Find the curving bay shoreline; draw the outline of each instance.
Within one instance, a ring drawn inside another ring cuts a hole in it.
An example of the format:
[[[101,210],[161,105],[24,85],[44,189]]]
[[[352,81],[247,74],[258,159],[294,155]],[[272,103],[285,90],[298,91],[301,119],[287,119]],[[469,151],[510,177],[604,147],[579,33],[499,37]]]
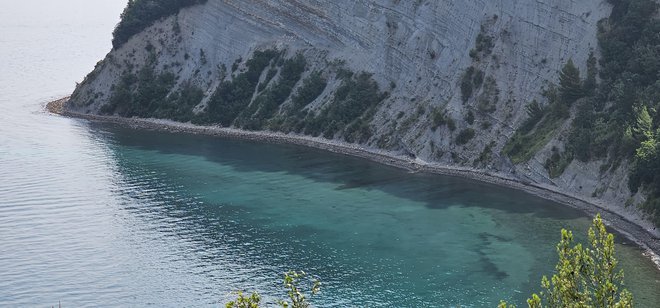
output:
[[[65,110],[64,105],[70,98],[66,97],[46,103],[46,110],[51,113],[68,117],[84,119],[97,122],[112,123],[142,129],[198,134],[234,139],[240,139],[272,143],[290,144],[314,148],[370,160],[379,163],[416,172],[423,172],[444,175],[461,177],[524,191],[542,198],[573,207],[593,216],[599,213],[609,226],[640,246],[644,251],[645,256],[649,257],[660,271],[660,232],[648,221],[627,213],[619,206],[589,200],[560,191],[555,187],[526,182],[505,174],[493,174],[476,169],[431,163],[386,151],[343,142],[315,137],[274,132],[251,131],[215,126],[200,126],[192,124],[158,119],[128,118],[77,113]]]

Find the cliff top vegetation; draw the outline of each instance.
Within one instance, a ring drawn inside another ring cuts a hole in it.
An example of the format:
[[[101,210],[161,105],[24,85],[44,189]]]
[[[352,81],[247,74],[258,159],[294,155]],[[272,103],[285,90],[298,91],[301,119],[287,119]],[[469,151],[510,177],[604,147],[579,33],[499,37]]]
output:
[[[113,48],[117,49],[127,42],[133,36],[139,33],[160,19],[166,17],[173,15],[179,12],[182,8],[199,4],[204,4],[209,0],[129,0],[128,4],[121,15],[121,19],[113,32],[113,41],[112,39]]]

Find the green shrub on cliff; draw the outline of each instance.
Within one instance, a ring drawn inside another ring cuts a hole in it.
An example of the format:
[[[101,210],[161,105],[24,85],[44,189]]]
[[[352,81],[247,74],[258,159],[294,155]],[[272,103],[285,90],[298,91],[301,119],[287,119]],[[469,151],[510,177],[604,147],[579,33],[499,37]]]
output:
[[[431,129],[434,131],[436,131],[438,127],[442,126],[447,125],[450,131],[455,131],[456,127],[455,121],[446,113],[446,111],[440,108],[434,108],[430,114],[430,117],[432,122]]]
[[[208,0],[129,0],[128,4],[121,15],[121,19],[114,31],[112,43],[115,49],[119,48],[133,36],[139,33],[160,19],[178,13],[182,8],[194,5],[206,3]]]
[[[348,142],[363,142],[370,138],[372,134],[370,123],[372,119],[377,105],[388,97],[389,93],[380,91],[378,84],[372,77],[370,73],[360,72],[362,73],[346,75],[343,79],[342,83],[335,92],[335,96],[331,104],[329,104],[315,117],[308,119],[305,131],[306,134],[317,135],[322,132],[325,138],[333,138],[337,132],[344,130]]]
[[[464,103],[468,101],[472,96],[474,91],[479,89],[482,85],[484,78],[484,74],[482,70],[477,69],[473,66],[469,66],[465,72],[462,77],[460,86],[461,90],[462,99]]]
[[[303,84],[292,98],[292,103],[291,110],[295,112],[302,110],[306,106],[312,102],[320,96],[327,86],[327,80],[322,76],[320,72],[316,71],[311,73],[310,76],[303,81]]]
[[[541,106],[538,102],[534,101],[527,106],[527,112],[529,117],[521,126],[507,143],[503,150],[509,157],[513,163],[520,163],[529,161],[535,154],[553,138],[558,127],[570,116],[568,108],[560,98],[560,91],[552,85],[549,89],[545,90],[543,94],[548,101],[547,106]]]
[[[169,119],[182,122],[190,121],[194,118],[193,108],[200,103],[204,96],[203,91],[198,87],[190,83],[185,83],[176,90],[174,88],[176,81],[174,74],[168,72],[156,73],[153,65],[147,65],[136,74],[126,73],[121,77],[119,83],[115,85],[108,103],[101,108],[100,113],[105,114],[117,114],[124,117],[133,117]]]
[[[114,88],[108,104],[101,108],[101,113],[108,114],[116,114],[126,117],[131,117],[135,116],[144,118],[155,117],[176,82],[174,74],[169,72],[157,73],[152,65],[147,65],[140,70],[136,74],[128,73],[123,74],[119,82]]]
[[[266,89],[253,100],[249,107],[243,110],[236,120],[235,124],[237,126],[252,130],[259,130],[264,128],[264,124],[276,113],[281,104],[285,102],[289,97],[294,87],[299,81],[306,67],[306,59],[300,54],[292,58],[285,60],[280,70],[279,79]]]
[[[458,134],[455,141],[457,145],[463,145],[469,142],[476,134],[475,130],[471,128],[467,128],[461,131]]]
[[[240,113],[244,111],[249,105],[255,92],[260,77],[263,71],[275,60],[280,56],[280,51],[269,49],[271,50],[255,51],[253,57],[246,62],[247,71],[238,74],[231,80],[223,81],[216,90],[209,100],[204,122],[209,123],[217,123],[223,126],[230,126]]]
[[[292,131],[299,132],[305,127],[305,118],[309,112],[304,108],[307,106],[319,97],[327,87],[327,81],[318,70],[311,73],[308,77],[303,80],[302,84],[291,98],[291,104],[284,109],[284,114],[278,116],[270,121],[269,126],[270,130],[281,131],[287,133]]]
[[[187,122],[192,120],[194,116],[193,109],[196,106],[200,103],[204,96],[203,92],[200,88],[189,83],[185,83],[179,90],[172,93],[164,100],[153,114],[154,118],[169,119],[181,122]]]

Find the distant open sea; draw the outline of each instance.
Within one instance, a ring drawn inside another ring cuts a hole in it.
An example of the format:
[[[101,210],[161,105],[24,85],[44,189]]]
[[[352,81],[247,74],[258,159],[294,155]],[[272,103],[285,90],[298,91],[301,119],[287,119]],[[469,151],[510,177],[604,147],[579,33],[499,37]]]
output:
[[[20,0],[0,3],[0,218],[0,307],[88,307],[101,306],[142,307],[223,306],[237,290],[260,291],[267,303],[286,296],[281,284],[282,273],[290,269],[304,270],[323,281],[322,292],[311,299],[319,307],[495,307],[501,298],[520,303],[539,286],[542,273],[551,273],[556,260],[555,249],[562,228],[570,228],[583,240],[590,220],[578,211],[516,191],[458,178],[410,173],[359,159],[293,146],[273,145],[200,136],[136,130],[49,115],[42,110],[44,102],[67,95],[110,49],[111,32],[126,1],[88,0]],[[617,251],[638,307],[660,306],[660,273],[637,247],[618,236]]]

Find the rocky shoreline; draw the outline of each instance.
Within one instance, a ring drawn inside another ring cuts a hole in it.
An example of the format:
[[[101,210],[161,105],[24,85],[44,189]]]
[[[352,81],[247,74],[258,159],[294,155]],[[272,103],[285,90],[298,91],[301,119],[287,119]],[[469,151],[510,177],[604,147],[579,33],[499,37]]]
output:
[[[476,169],[432,163],[386,151],[338,141],[300,135],[258,131],[251,131],[215,126],[204,126],[159,119],[129,118],[78,113],[67,111],[64,107],[69,98],[65,97],[46,104],[46,109],[51,113],[68,117],[84,119],[98,122],[111,123],[128,126],[133,128],[207,135],[228,138],[250,140],[262,142],[298,145],[371,160],[382,164],[417,172],[422,172],[461,177],[511,188],[524,191],[542,198],[570,206],[593,216],[599,213],[609,226],[640,246],[644,250],[644,254],[651,259],[660,271],[660,232],[650,222],[626,213],[622,208],[614,205],[594,202],[569,194],[560,191],[555,187],[526,182],[506,174],[493,174]]]

